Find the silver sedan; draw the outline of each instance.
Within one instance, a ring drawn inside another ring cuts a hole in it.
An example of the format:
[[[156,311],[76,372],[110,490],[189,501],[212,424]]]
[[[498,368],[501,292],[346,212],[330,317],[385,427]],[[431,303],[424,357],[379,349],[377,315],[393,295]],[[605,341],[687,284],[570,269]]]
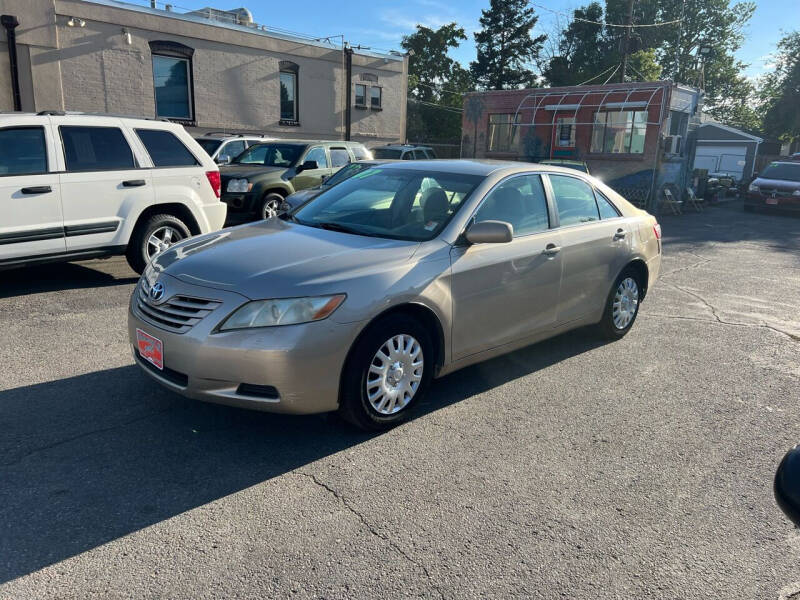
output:
[[[608,339],[622,338],[633,325],[642,301],[658,276],[661,256],[660,228],[653,216],[637,208],[601,182],[575,170],[534,164],[447,160],[393,163],[372,167],[326,191],[291,214],[185,240],[154,258],[130,298],[129,333],[135,359],[147,374],[171,390],[196,399],[275,412],[310,413],[339,410],[345,419],[363,428],[376,429],[393,425],[411,415],[433,378],[581,326],[594,325]]]

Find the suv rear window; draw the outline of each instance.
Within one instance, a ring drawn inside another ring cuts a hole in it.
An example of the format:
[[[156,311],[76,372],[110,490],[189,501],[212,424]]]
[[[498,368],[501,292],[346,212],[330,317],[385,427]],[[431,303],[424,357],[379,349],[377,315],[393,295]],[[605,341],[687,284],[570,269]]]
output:
[[[67,126],[60,126],[60,131],[63,144],[67,171],[89,171],[131,169],[135,168],[134,157],[130,147],[121,130],[115,127]]]
[[[44,131],[43,127],[15,127],[0,130],[0,176],[4,176],[28,174],[39,174],[47,172],[47,157]]]
[[[135,129],[136,133],[144,145],[153,162],[154,166],[159,167],[186,166],[195,166],[200,164],[194,156],[175,135],[168,131],[159,130]]]

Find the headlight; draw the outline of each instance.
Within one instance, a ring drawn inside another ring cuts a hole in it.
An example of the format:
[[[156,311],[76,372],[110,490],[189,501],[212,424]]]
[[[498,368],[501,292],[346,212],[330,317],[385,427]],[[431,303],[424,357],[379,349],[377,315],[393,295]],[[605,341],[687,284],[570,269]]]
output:
[[[252,187],[252,183],[251,183],[246,179],[232,179],[228,181],[226,192],[240,193],[244,193],[249,192]]]
[[[347,296],[343,294],[328,296],[276,299],[252,301],[242,306],[227,318],[219,327],[219,331],[224,331],[260,327],[265,327],[305,323],[324,319],[334,312]]]
[[[759,191],[759,187],[756,185],[752,183],[751,183],[748,188],[748,191],[753,192],[757,192]]]
[[[151,263],[148,263],[140,279],[144,287],[145,285],[145,290],[149,290],[155,283],[157,279],[158,274],[154,268]]]
[[[792,192],[792,196],[800,196],[800,189],[797,189]]]

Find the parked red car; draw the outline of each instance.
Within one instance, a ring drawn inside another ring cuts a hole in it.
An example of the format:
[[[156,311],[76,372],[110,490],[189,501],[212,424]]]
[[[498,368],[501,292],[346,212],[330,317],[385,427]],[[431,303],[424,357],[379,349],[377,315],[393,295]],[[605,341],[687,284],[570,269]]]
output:
[[[800,211],[800,162],[787,161],[771,162],[750,184],[744,202],[744,210],[751,211],[766,208],[773,208],[790,211]]]

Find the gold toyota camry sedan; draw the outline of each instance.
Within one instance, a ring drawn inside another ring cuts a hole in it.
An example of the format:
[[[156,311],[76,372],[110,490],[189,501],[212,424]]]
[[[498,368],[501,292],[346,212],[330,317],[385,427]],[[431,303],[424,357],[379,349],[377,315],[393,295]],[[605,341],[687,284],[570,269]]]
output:
[[[387,428],[410,416],[433,378],[578,327],[594,324],[605,337],[618,340],[633,327],[640,305],[660,272],[661,232],[656,219],[589,175],[561,167],[493,161],[443,160],[391,163],[372,167],[325,191],[290,214],[182,241],[154,258],[137,285],[130,302],[129,335],[135,360],[149,376],[171,390],[195,399],[273,412],[310,413],[338,410],[349,421],[365,429]]]

